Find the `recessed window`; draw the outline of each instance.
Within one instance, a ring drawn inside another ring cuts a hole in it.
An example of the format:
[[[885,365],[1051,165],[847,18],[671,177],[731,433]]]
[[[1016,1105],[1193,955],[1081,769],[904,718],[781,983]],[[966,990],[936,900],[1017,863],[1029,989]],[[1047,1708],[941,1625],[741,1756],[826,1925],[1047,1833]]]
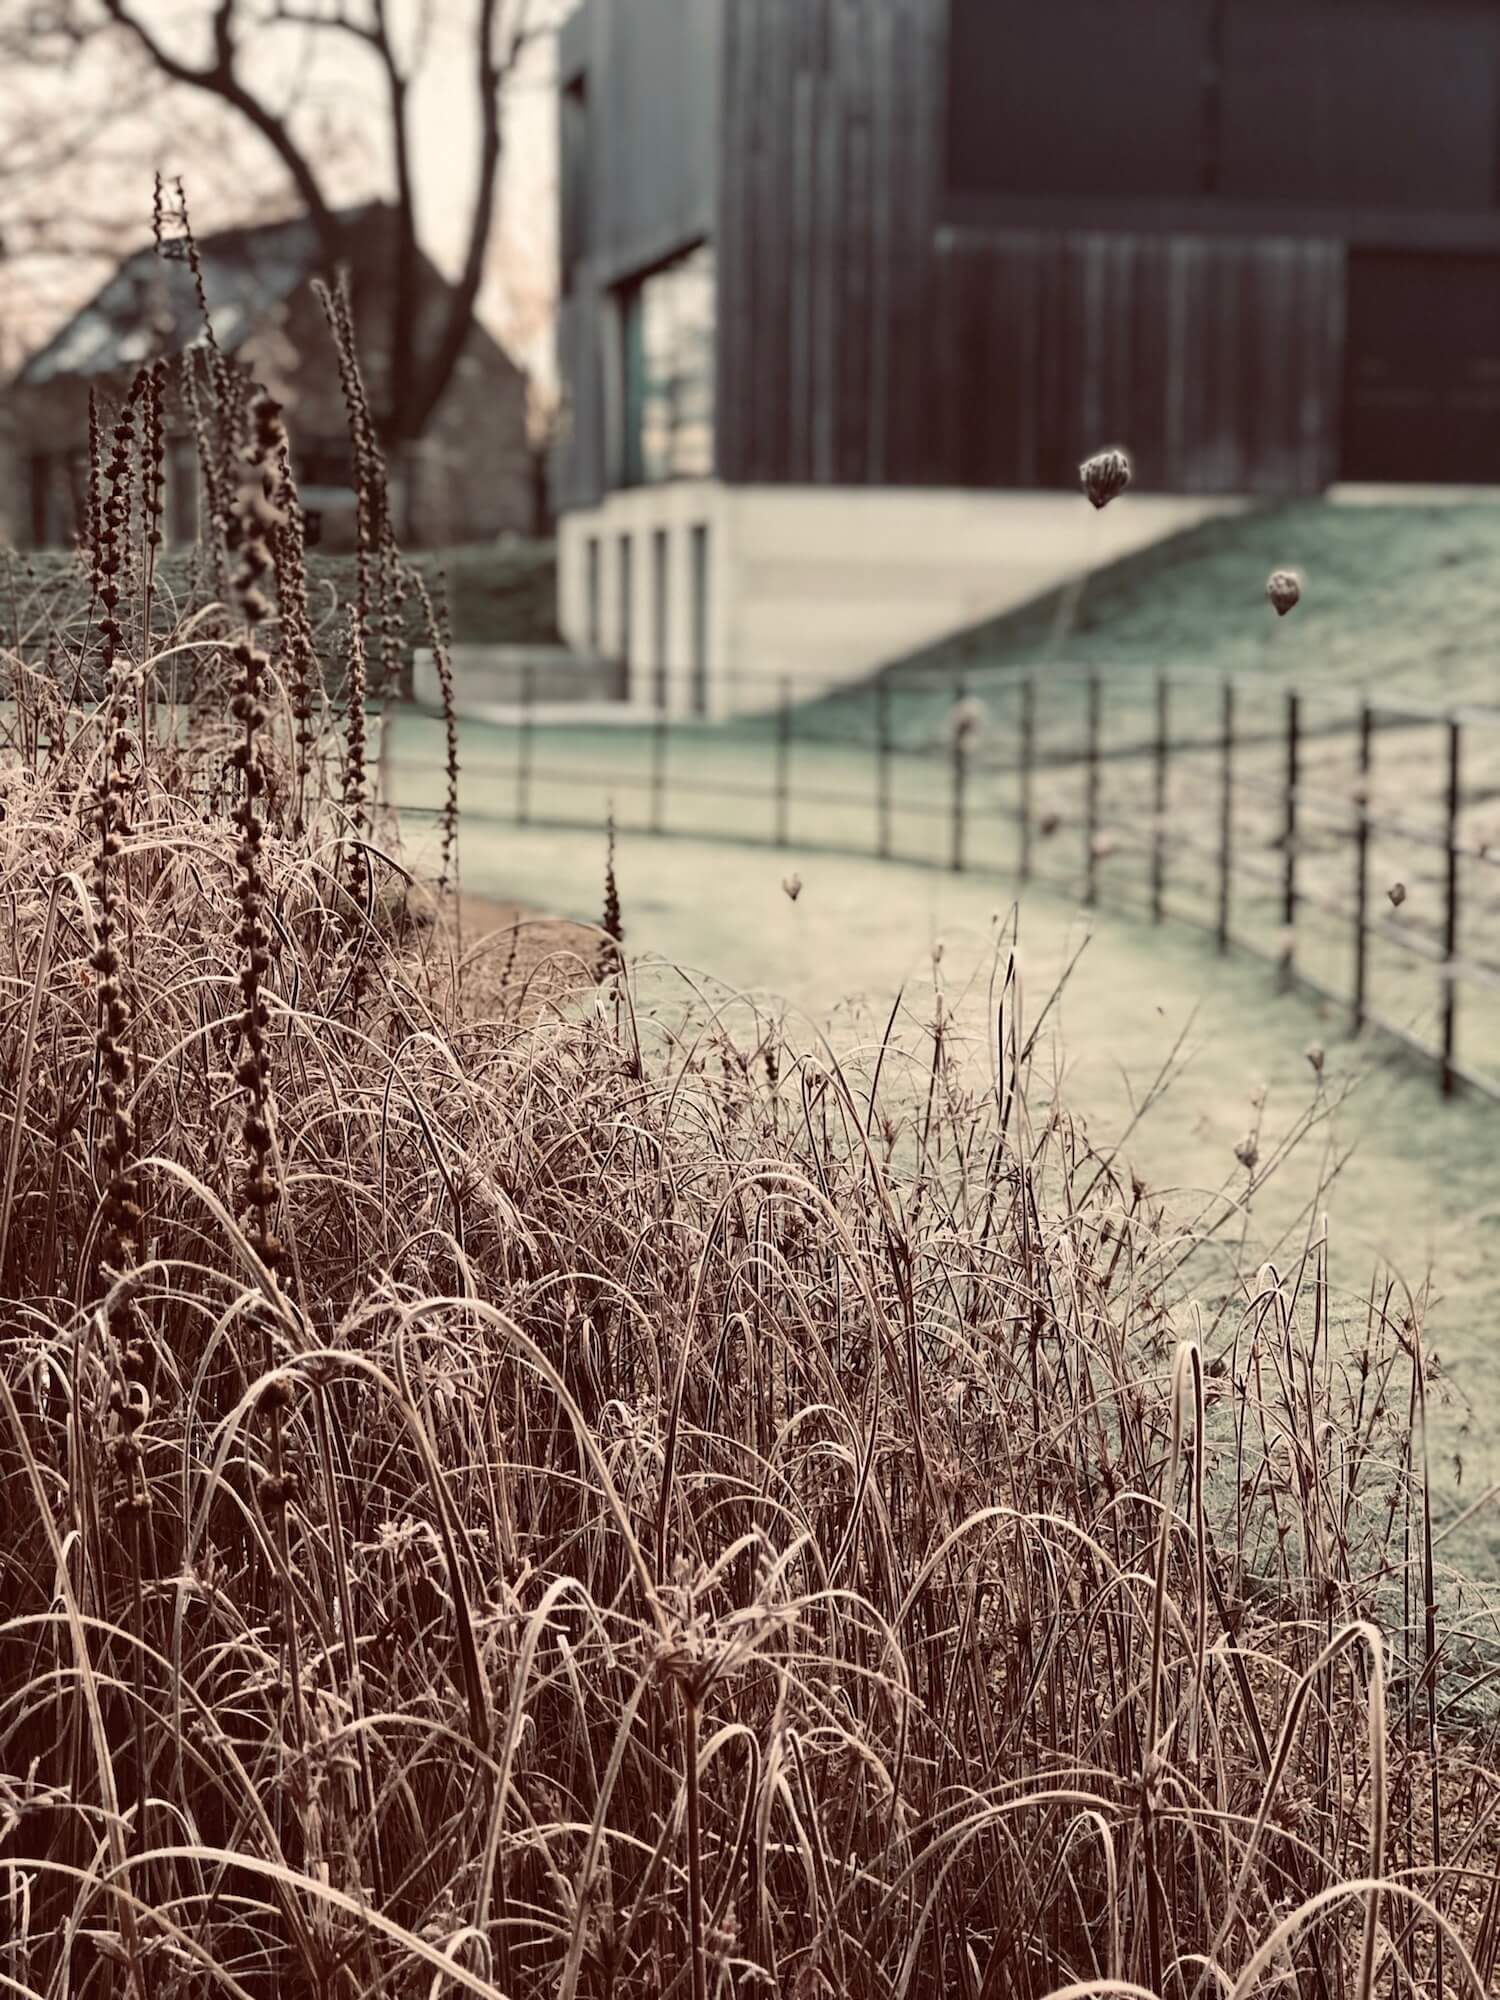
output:
[[[196,541],[199,530],[199,464],[197,447],[193,437],[173,438],[168,445],[165,487],[169,541],[176,546]]]
[[[628,665],[632,657],[633,637],[633,572],[632,539],[628,533],[618,537],[618,634],[617,657]]]
[[[704,244],[625,288],[620,298],[624,350],[624,430],[622,464],[624,483],[630,485],[712,475],[714,459],[714,355],[716,294],[713,250]]]
[[[352,442],[346,437],[311,441],[298,452],[300,486],[305,489],[339,488],[353,489],[355,481]]]
[[[601,652],[601,554],[599,537],[593,536],[588,539],[586,553],[586,609],[588,644],[590,653],[597,658]]]
[[[668,687],[669,599],[669,542],[667,530],[659,529],[653,532],[654,676],[653,700],[658,710],[666,707]]]
[[[695,715],[706,715],[708,707],[709,596],[709,552],[708,529],[706,525],[695,525],[691,532],[692,590],[692,710]]]

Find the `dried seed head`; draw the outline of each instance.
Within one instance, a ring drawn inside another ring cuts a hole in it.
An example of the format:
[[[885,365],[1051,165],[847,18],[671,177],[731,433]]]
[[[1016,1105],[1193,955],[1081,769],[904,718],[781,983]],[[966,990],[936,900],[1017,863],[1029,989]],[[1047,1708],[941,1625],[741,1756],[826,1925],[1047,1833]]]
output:
[[[298,1475],[294,1470],[280,1473],[267,1473],[262,1475],[257,1484],[257,1495],[263,1509],[269,1513],[285,1508],[300,1497],[301,1483]]]
[[[1318,1043],[1312,1043],[1305,1052],[1306,1057],[1315,1074],[1321,1075],[1324,1069],[1325,1061],[1325,1051],[1322,1045]]]
[[[1279,616],[1284,616],[1297,605],[1300,599],[1302,587],[1299,575],[1295,571],[1279,569],[1271,574],[1266,585],[1266,596]]]
[[[1080,477],[1084,492],[1095,509],[1101,509],[1125,490],[1130,483],[1132,474],[1131,463],[1123,450],[1110,449],[1091,456],[1080,468]]]
[[[291,1382],[286,1376],[273,1376],[263,1385],[258,1400],[258,1408],[265,1414],[290,1408],[295,1400],[295,1392]]]
[[[1234,1148],[1235,1157],[1248,1171],[1253,1172],[1258,1161],[1259,1154],[1258,1139],[1255,1133],[1250,1132]]]
[[[1400,881],[1396,881],[1389,888],[1387,894],[1392,905],[1398,909],[1404,902],[1407,894],[1406,886]]]
[[[800,895],[803,886],[800,876],[794,871],[783,878],[782,885],[784,892],[790,901],[794,903]]]
[[[969,746],[978,736],[986,719],[986,711],[982,702],[973,696],[966,696],[956,702],[950,714],[949,722],[950,740],[955,747],[962,748]]]

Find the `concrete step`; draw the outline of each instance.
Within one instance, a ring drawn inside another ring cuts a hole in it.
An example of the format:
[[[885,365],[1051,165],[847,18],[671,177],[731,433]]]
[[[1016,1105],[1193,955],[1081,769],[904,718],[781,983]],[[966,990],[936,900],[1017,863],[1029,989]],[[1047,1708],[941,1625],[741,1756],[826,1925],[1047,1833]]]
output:
[[[455,707],[461,713],[483,708],[518,706],[529,700],[538,706],[624,702],[626,691],[625,669],[621,662],[580,653],[561,646],[525,646],[494,644],[458,644],[450,651]],[[414,654],[413,692],[417,701],[430,707],[441,707],[441,687],[432,650],[420,647]]]

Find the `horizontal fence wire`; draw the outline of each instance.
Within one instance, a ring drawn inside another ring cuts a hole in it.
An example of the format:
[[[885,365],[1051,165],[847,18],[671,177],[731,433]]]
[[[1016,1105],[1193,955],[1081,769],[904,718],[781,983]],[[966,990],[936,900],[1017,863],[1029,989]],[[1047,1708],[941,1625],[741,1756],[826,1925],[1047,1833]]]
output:
[[[809,684],[793,675],[739,676],[734,694],[745,712],[714,724],[672,712],[659,680],[653,702],[574,720],[526,675],[517,708],[465,732],[463,770],[472,821],[588,831],[614,810],[626,830],[981,873],[1204,930],[1222,951],[1245,951],[1271,964],[1282,987],[1298,987],[1346,1013],[1352,1033],[1375,1029],[1432,1067],[1445,1094],[1463,1086],[1500,1099],[1500,929],[1500,709],[1435,707],[1341,690],[1302,690],[1251,676],[1105,674],[1065,666],[972,679],[888,673],[852,688]],[[435,782],[442,764],[419,756],[398,759],[406,788]],[[418,817],[430,810],[415,796],[400,803]]]

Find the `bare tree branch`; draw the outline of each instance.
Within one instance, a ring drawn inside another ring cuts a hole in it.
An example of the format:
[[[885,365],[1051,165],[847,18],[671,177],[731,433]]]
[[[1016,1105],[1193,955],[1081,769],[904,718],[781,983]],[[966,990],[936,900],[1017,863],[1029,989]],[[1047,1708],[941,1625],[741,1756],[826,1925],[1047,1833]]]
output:
[[[65,77],[68,63],[93,64],[92,49],[127,51],[158,86],[184,92],[268,145],[318,234],[322,258],[332,268],[353,252],[354,242],[332,198],[342,171],[310,121],[314,72],[311,43],[336,38],[367,53],[376,67],[385,109],[377,123],[389,145],[395,211],[378,253],[390,261],[381,286],[383,364],[373,379],[381,435],[393,447],[422,435],[446,392],[473,328],[496,234],[502,149],[502,95],[550,0],[472,0],[470,74],[480,110],[473,205],[465,226],[458,277],[434,305],[423,281],[430,275],[418,231],[419,168],[412,129],[414,86],[432,47],[439,0],[415,0],[408,13],[389,0],[197,0],[169,30],[159,0],[56,0],[44,19],[29,12],[25,27],[0,25],[0,65],[9,53],[17,73],[28,64],[39,79]],[[49,81],[38,90],[35,118],[23,92],[7,103],[0,141],[0,182],[12,211],[20,194],[31,255],[46,259],[55,253],[41,226],[44,210],[29,188],[57,172],[80,174],[98,167],[115,120],[99,118],[98,96]],[[107,181],[103,205],[90,211],[101,244],[109,244]],[[265,53],[276,29],[307,42],[303,49],[278,42],[282,57]],[[150,106],[149,88],[132,93],[131,111]],[[177,115],[168,122],[175,144],[182,136]],[[269,93],[264,78],[283,80]],[[111,91],[112,112],[123,93]]]
[[[351,17],[341,8],[329,15],[288,5],[285,0],[278,0],[266,25],[295,25],[317,30],[342,32],[373,48],[380,48],[380,38],[374,28]]]
[[[476,198],[463,269],[449,299],[442,332],[414,393],[408,435],[421,436],[446,388],[464,348],[472,326],[494,220],[497,183],[501,151],[501,86],[527,41],[527,19],[524,0],[516,12],[503,56],[497,56],[494,46],[501,0],[481,0],[477,45],[476,79],[480,98],[481,122]]]
[[[386,77],[390,107],[397,199],[395,264],[389,375],[385,387],[387,410],[385,430],[394,437],[420,434],[406,429],[405,413],[411,402],[415,385],[418,290],[420,263],[409,124],[408,79],[399,66],[392,43],[385,0],[374,0],[374,42]]]
[[[130,33],[162,74],[179,83],[212,94],[231,106],[266,140],[286,168],[313,221],[331,263],[336,259],[341,241],[341,228],[310,162],[284,122],[242,83],[235,66],[234,20],[236,0],[218,0],[213,19],[214,62],[201,69],[181,60],[163,45],[122,0],[103,0],[105,11],[114,23]]]

